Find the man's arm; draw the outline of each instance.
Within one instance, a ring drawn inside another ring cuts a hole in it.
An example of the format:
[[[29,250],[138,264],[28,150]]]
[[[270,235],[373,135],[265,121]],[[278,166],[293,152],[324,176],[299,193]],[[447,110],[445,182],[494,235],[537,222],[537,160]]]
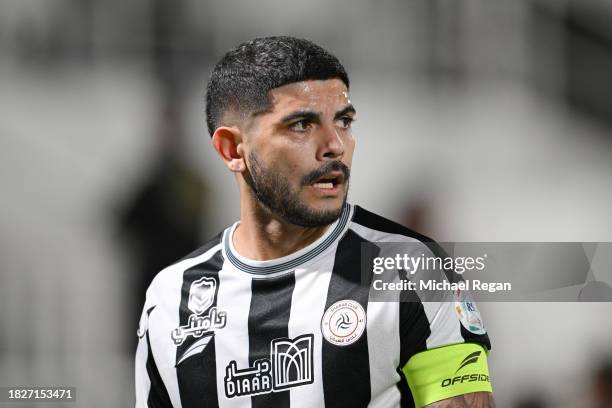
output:
[[[135,395],[136,397],[135,408],[170,408],[173,406],[167,389],[160,374],[153,354],[149,332],[149,318],[156,306],[151,304],[149,294],[147,291],[147,299],[142,313],[137,332],[139,338],[135,361]]]
[[[448,399],[436,402],[425,407],[427,408],[495,408],[495,404],[492,393],[486,392],[476,392],[458,396]]]
[[[474,343],[461,343],[428,350],[413,355],[402,370],[410,388],[416,407],[421,408],[425,407],[446,408],[462,407],[481,408],[494,408],[486,352],[482,345]]]

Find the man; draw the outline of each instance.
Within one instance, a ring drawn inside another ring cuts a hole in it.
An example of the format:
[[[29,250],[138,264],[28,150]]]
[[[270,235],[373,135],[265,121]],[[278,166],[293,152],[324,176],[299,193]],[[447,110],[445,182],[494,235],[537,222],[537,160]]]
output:
[[[370,242],[416,243],[426,251],[437,246],[430,240],[346,201],[355,141],[350,129],[357,113],[348,96],[349,78],[336,57],[309,41],[287,37],[258,38],[229,51],[217,64],[207,85],[207,122],[214,147],[224,164],[235,176],[240,190],[240,221],[189,256],[159,273],[149,288],[138,332],[140,339],[136,360],[136,406],[141,407],[414,407],[493,407],[486,358],[490,343],[482,325],[467,325],[464,312],[481,322],[471,302],[421,302],[417,295],[416,301],[375,302],[368,283],[362,280],[361,245]]]

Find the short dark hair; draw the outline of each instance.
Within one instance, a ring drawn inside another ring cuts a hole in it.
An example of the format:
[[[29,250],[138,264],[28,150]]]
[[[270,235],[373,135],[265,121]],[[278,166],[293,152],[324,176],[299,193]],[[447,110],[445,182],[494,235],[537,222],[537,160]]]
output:
[[[255,39],[239,45],[226,53],[216,65],[208,81],[206,101],[206,117],[208,129],[212,136],[225,112],[230,109],[252,113],[262,112],[270,108],[269,90],[288,84],[308,80],[323,80],[335,78],[342,80],[348,89],[349,85],[348,76],[343,66],[335,56],[311,41],[285,36],[275,36]]]

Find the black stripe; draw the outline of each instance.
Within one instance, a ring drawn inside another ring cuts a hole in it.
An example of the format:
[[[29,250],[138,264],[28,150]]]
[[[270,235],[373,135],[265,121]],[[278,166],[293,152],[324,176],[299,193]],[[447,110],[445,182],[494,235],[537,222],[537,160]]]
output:
[[[418,297],[414,291],[403,290],[400,295],[399,311],[400,319],[399,323],[400,337],[400,369],[404,366],[413,355],[419,352],[427,350],[426,340],[431,335],[431,330],[429,322],[422,303],[418,301]]]
[[[487,349],[491,351],[491,342],[488,333],[480,334],[476,334],[469,331],[459,322],[456,323],[460,326],[460,331],[462,337],[466,343],[476,343],[481,345]]]
[[[188,259],[194,258],[203,254],[221,242],[223,232],[220,233],[216,235],[216,236],[200,247],[184,257],[179,260],[178,262]]]
[[[428,247],[433,254],[443,258],[447,256],[446,252],[444,250],[435,240],[383,217],[366,210],[356,205],[354,207],[354,215],[351,221],[371,229],[392,234],[402,235],[408,237],[413,238],[421,242]],[[453,277],[448,277],[451,282],[455,281]]]
[[[367,329],[356,343],[343,347],[334,345],[324,339],[322,343],[322,360],[325,407],[363,407],[367,406],[371,398],[370,376],[367,337]],[[328,290],[325,310],[338,301],[350,299],[358,302],[367,313],[369,283],[361,284],[361,262],[359,254],[361,249],[361,243],[366,241],[350,229],[339,242],[335,256],[335,260]]]
[[[401,407],[414,407],[414,403],[411,391],[402,370],[404,366],[413,355],[427,349],[426,341],[431,333],[429,322],[424,310],[422,303],[419,301],[418,296],[414,291],[404,290],[400,293],[399,316],[400,356],[400,363],[397,369],[401,378],[397,385],[401,395]],[[408,280],[405,270],[399,270],[399,276],[401,280]]]
[[[153,355],[149,338],[149,331],[146,332],[146,337],[148,352],[146,364],[146,368],[150,382],[150,388],[147,403],[148,407],[153,408],[164,408],[168,407],[172,408],[172,404],[167,390],[157,368]]]
[[[436,254],[443,252],[442,248],[431,238],[428,237],[381,216],[366,210],[359,206],[355,205],[352,221],[365,227],[378,231],[410,237],[427,244],[435,244],[434,249],[430,248]]]
[[[273,339],[288,338],[288,329],[293,291],[295,286],[295,274],[293,272],[281,276],[265,279],[252,279],[252,295],[248,320],[249,344],[249,363],[252,368],[255,361],[263,358],[270,359],[271,343]],[[263,407],[290,408],[290,390],[252,396],[252,408]]]
[[[414,399],[406,378],[402,370],[398,368],[397,372],[400,377],[400,381],[397,384],[397,388],[399,389],[401,397],[400,400],[400,408],[415,408]]]
[[[202,352],[183,361],[177,365],[177,376],[180,395],[183,408],[200,407],[218,407],[215,355],[215,340],[214,335]],[[186,325],[190,315],[194,313],[188,308],[190,289],[193,282],[203,277],[211,278],[216,281],[216,290],[212,304],[207,310],[216,307],[219,288],[218,272],[223,266],[223,257],[220,249],[208,260],[184,271],[179,312],[180,326]],[[176,356],[177,362],[192,344],[199,339],[189,336],[177,348]]]

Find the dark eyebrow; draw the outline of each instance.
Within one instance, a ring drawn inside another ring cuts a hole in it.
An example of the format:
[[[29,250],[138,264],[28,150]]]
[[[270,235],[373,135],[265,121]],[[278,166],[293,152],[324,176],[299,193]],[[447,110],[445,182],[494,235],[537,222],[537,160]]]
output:
[[[343,117],[344,116],[349,113],[356,114],[356,111],[353,105],[351,104],[350,104],[344,108],[336,113],[334,116],[334,120],[336,120]]]
[[[286,123],[291,121],[295,119],[307,119],[311,121],[318,121],[320,114],[312,111],[304,110],[302,111],[297,111],[290,114],[286,116],[281,119],[281,123]]]

